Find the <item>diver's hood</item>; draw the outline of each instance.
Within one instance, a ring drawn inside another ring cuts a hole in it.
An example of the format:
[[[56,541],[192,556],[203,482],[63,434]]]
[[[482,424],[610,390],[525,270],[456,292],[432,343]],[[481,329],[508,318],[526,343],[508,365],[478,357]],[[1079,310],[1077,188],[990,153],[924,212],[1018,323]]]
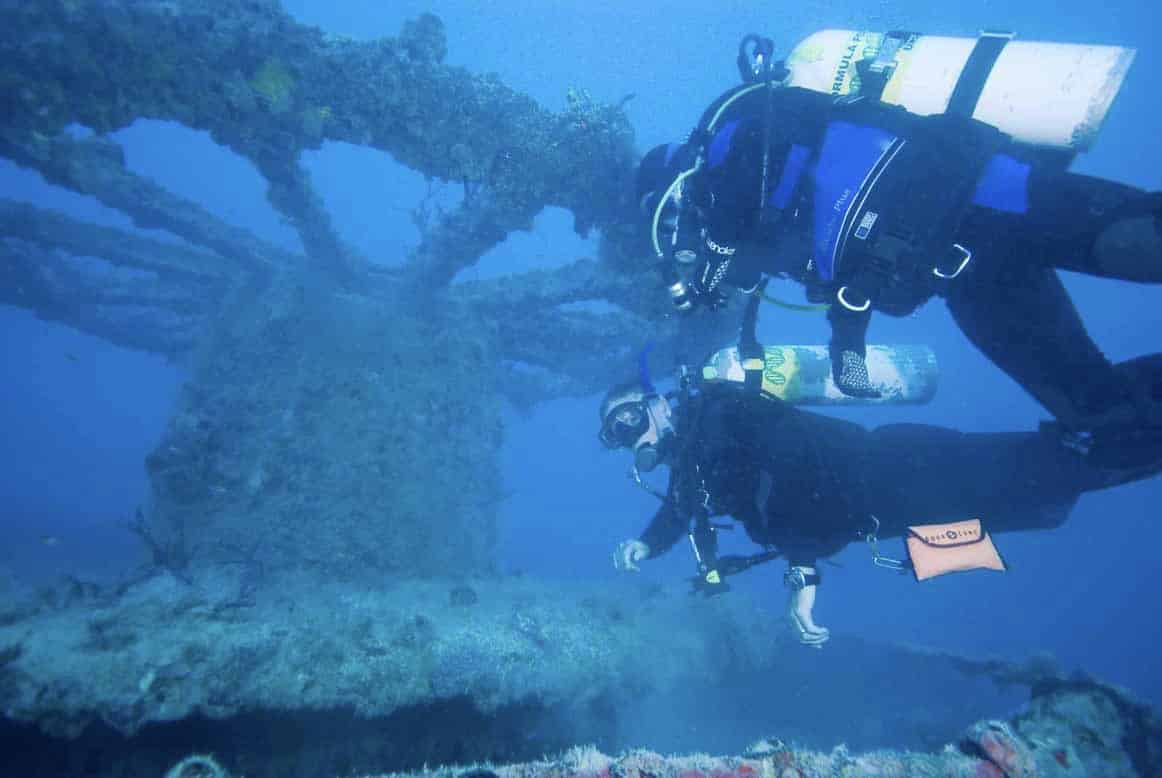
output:
[[[673,446],[674,436],[672,432],[656,443],[648,442],[641,442],[633,448],[634,458],[634,468],[640,472],[649,472],[655,469],[666,458]]]
[[[676,440],[676,431],[673,419],[673,409],[668,399],[663,395],[654,393],[646,396],[643,402],[650,422],[648,427],[632,446],[635,460],[635,466],[639,471],[648,472],[656,468],[670,452]]]

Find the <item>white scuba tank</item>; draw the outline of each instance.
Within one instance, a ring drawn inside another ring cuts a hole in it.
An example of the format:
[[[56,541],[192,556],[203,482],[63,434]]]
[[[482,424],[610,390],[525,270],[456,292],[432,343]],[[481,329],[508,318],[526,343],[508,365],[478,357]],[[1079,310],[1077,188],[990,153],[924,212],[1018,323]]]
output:
[[[868,345],[865,353],[870,383],[882,394],[874,399],[851,397],[843,393],[834,382],[827,347],[820,345],[777,345],[764,347],[764,363],[760,391],[771,398],[798,405],[925,404],[935,396],[939,379],[939,371],[934,352],[929,347],[921,345]],[[702,380],[707,383],[745,383],[745,372],[737,347],[727,347],[715,352],[702,367]]]
[[[1026,144],[1083,151],[1091,146],[1135,56],[1136,49],[1113,46],[1067,44],[1011,40],[1006,43],[988,73],[971,117],[993,126]],[[791,74],[786,84],[838,96],[859,94],[862,82],[855,64],[865,58],[890,72],[880,97],[883,102],[902,106],[911,113],[929,115],[945,112],[978,39],[911,34],[902,39],[871,31],[823,30],[804,39],[791,51],[785,63]]]

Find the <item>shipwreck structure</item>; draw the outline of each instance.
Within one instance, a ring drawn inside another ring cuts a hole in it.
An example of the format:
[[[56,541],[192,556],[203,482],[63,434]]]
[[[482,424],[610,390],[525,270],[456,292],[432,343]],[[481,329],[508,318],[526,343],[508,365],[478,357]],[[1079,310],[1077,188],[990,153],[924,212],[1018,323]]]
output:
[[[420,574],[436,569],[481,570],[488,566],[499,497],[497,471],[503,397],[523,406],[554,397],[594,393],[623,378],[631,359],[615,358],[649,332],[664,360],[674,344],[653,283],[635,283],[649,268],[618,216],[635,156],[632,130],[620,107],[593,103],[583,91],[570,91],[567,111],[553,114],[494,79],[446,65],[442,22],[428,14],[406,24],[397,38],[363,42],[337,38],[298,24],[271,0],[205,0],[23,3],[7,0],[0,4],[0,155],[129,216],[137,227],[176,235],[180,243],[90,224],[14,201],[0,201],[0,300],[123,346],[162,354],[189,364],[190,376],[164,437],[147,461],[153,497],[135,524],[160,564],[178,571],[201,562],[305,567],[330,576]],[[462,202],[427,225],[421,244],[407,257],[363,257],[341,240],[299,160],[302,153],[330,140],[379,149],[426,177],[463,186]],[[200,131],[252,163],[268,183],[268,201],[299,234],[302,253],[277,248],[126,169],[121,148],[106,136],[142,118],[169,120]],[[601,258],[487,282],[452,284],[457,274],[551,205],[572,212],[578,232],[602,231]],[[604,313],[573,304],[602,300]]]

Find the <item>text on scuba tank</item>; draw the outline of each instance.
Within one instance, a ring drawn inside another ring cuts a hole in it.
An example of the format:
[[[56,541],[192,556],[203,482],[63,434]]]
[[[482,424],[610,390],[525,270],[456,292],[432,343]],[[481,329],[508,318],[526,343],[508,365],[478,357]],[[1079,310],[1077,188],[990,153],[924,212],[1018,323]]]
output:
[[[858,32],[853,35],[846,48],[839,62],[831,90],[833,96],[841,95],[848,71],[851,67],[856,51],[863,37],[863,32]]]

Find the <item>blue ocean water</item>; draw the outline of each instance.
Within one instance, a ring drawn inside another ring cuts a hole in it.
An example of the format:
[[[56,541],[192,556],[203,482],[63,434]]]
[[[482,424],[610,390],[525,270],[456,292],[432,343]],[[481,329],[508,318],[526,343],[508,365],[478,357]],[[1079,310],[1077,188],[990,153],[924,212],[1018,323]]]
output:
[[[1074,169],[1152,189],[1162,188],[1155,78],[1162,66],[1153,33],[1162,27],[1162,12],[1155,3],[930,3],[912,2],[771,4],[674,2],[670,4],[561,2],[381,2],[296,0],[285,5],[300,21],[359,39],[396,34],[404,20],[429,10],[447,24],[450,63],[489,72],[558,111],[570,86],[588,90],[596,100],[614,102],[633,92],[628,108],[642,150],[685,133],[709,100],[735,81],[734,52],[740,35],[756,30],[773,36],[783,51],[817,28],[850,26],[970,35],[983,28],[1015,28],[1023,38],[1138,46],[1138,59],[1095,147]],[[873,568],[864,549],[851,548],[837,559],[818,607],[818,620],[839,633],[1017,658],[1044,651],[1130,688],[1155,703],[1162,701],[1162,672],[1154,658],[1162,632],[1156,609],[1160,549],[1152,543],[1162,480],[1084,497],[1068,523],[1057,532],[1003,537],[998,541],[1013,570],[1003,576],[973,575],[919,585]],[[108,576],[137,560],[141,550],[123,525],[146,490],[142,460],[158,438],[182,378],[181,370],[152,357],[116,348],[10,308],[0,308],[5,372],[0,413],[0,564],[37,581],[61,575]],[[504,463],[507,490],[499,564],[543,576],[611,578],[610,554],[618,542],[641,531],[655,504],[625,478],[626,461],[601,450],[595,441],[596,397],[548,403],[529,416],[510,413]],[[937,400],[927,407],[846,413],[868,426],[907,419],[982,431],[1029,429],[1046,415],[1022,391],[979,355],[954,326],[942,304],[935,301],[907,320],[875,319],[869,341],[929,343],[939,354],[944,379]],[[203,134],[159,122],[141,122],[119,133],[132,167],[272,241],[293,247],[297,240],[266,205],[261,178]],[[370,257],[397,262],[418,239],[406,212],[427,190],[423,179],[376,152],[330,143],[307,160],[341,235]],[[1070,276],[1065,279],[1094,337],[1114,360],[1158,350],[1162,289]],[[566,213],[542,213],[531,233],[514,235],[465,275],[476,278],[565,263],[595,250],[595,242],[578,239]],[[2,195],[62,209],[92,221],[127,226],[124,219],[79,196],[61,192],[5,162],[0,165]],[[825,343],[827,324],[818,318],[767,311],[763,323],[763,339],[792,343]],[[739,588],[777,604],[785,597],[777,564],[743,578]],[[648,580],[688,575],[693,564],[681,547],[640,574]]]

